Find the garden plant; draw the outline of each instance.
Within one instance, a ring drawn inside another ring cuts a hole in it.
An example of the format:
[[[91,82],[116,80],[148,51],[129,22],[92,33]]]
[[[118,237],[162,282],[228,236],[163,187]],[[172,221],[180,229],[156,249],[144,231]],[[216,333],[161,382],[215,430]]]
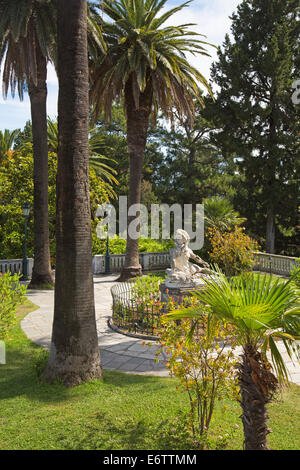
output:
[[[225,321],[235,327],[235,341],[243,348],[237,374],[240,390],[240,402],[242,409],[242,418],[244,433],[244,449],[249,450],[268,450],[267,436],[269,435],[267,405],[275,397],[280,385],[288,382],[288,374],[285,363],[278,347],[280,338],[290,357],[297,351],[296,340],[300,340],[300,311],[299,298],[292,285],[290,280],[281,283],[279,279],[274,280],[269,276],[257,276],[253,273],[228,279],[222,272],[218,271],[218,280],[206,280],[204,289],[195,293],[199,300],[209,307],[215,317]],[[189,318],[199,321],[202,317],[202,310],[193,306],[186,309],[175,310],[166,315],[166,319],[172,320]],[[271,363],[267,354],[270,353]]]

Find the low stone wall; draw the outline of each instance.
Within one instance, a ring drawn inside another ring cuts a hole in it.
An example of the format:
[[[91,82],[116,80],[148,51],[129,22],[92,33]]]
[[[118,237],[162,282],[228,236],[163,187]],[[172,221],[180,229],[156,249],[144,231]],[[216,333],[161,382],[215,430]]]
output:
[[[255,264],[253,270],[258,271],[285,276],[290,276],[293,268],[300,266],[300,261],[297,260],[297,258],[271,254],[259,252],[254,253],[255,259]]]
[[[170,267],[170,256],[169,252],[153,252],[149,253],[140,253],[139,255],[140,261],[143,271],[148,271],[163,270]],[[110,257],[110,271],[113,273],[121,272],[123,266],[125,261],[125,254],[111,254]],[[95,255],[93,258],[93,273],[98,274],[105,273],[105,255]]]
[[[6,260],[0,260],[0,273],[5,273],[9,271],[13,274],[17,273],[22,274],[22,264],[23,260],[21,259],[8,259]],[[28,275],[30,278],[32,274],[33,264],[33,258],[28,258]]]
[[[258,252],[254,253],[255,263],[253,270],[286,276],[290,276],[291,272],[294,267],[300,266],[300,262],[297,258]],[[140,263],[144,271],[164,270],[170,267],[170,256],[169,252],[154,252],[150,253],[140,253]],[[22,259],[7,259],[3,260],[0,260],[0,273],[4,273],[8,271],[12,273],[22,273]],[[111,272],[116,273],[121,272],[123,266],[125,261],[125,254],[112,254],[110,257],[110,266]],[[93,274],[101,274],[105,273],[105,255],[97,255],[93,257]],[[33,258],[28,258],[28,265],[29,277],[31,277],[33,265]]]

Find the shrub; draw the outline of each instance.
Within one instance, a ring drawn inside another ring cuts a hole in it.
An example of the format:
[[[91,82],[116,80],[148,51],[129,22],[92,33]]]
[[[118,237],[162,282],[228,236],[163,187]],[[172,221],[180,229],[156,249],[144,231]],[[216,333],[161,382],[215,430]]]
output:
[[[219,267],[228,276],[238,275],[245,271],[251,271],[255,263],[254,256],[254,252],[258,250],[258,243],[247,235],[242,227],[235,227],[234,229],[223,233],[216,229],[208,229],[211,246],[211,250],[209,253],[211,261],[216,263]]]
[[[233,348],[226,348],[226,341],[230,332],[225,325],[218,321],[207,311],[202,307],[203,313],[192,338],[190,337],[191,327],[191,320],[186,320],[167,322],[161,332],[160,342],[161,346],[158,355],[162,350],[170,357],[167,366],[171,375],[176,377],[180,380],[181,386],[187,393],[190,407],[189,419],[186,425],[193,439],[197,439],[199,447],[207,445],[208,439],[208,432],[211,422],[216,401],[222,400],[225,396],[230,395],[237,391],[234,376],[236,362],[234,358]]]
[[[153,276],[147,275],[149,276],[143,276],[136,279],[132,287],[132,300],[136,300],[143,304],[147,304],[152,305],[150,304],[156,303],[160,301],[160,292],[159,287],[161,280],[161,278],[157,276]]]
[[[12,276],[9,272],[2,275],[0,273],[0,339],[4,339],[8,335],[9,331],[14,325],[16,322],[16,317],[15,313],[17,305],[23,302],[24,298],[25,298],[26,286],[20,284],[19,281],[20,275],[16,274]]]
[[[175,243],[171,240],[154,240],[146,238],[139,238],[139,253],[148,252],[168,252]],[[109,249],[111,254],[124,254],[126,251],[126,239],[121,239],[116,235],[109,240]],[[95,230],[92,234],[93,244],[93,255],[104,255],[106,252],[106,240],[98,238]]]

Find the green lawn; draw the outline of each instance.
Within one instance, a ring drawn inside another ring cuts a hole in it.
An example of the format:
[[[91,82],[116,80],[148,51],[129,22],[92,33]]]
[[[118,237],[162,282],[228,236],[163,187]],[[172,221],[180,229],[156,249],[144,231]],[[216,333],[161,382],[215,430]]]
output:
[[[0,449],[93,449],[114,450],[127,449],[131,450],[144,449],[149,450],[190,449],[191,445],[178,430],[183,430],[180,424],[182,413],[188,411],[187,396],[176,389],[178,382],[174,379],[137,376],[114,372],[105,371],[103,379],[71,389],[66,389],[60,385],[49,385],[38,381],[35,365],[43,350],[29,341],[18,326],[12,332],[7,345],[7,365],[0,365]],[[300,387],[292,386],[278,401],[269,407],[271,433],[269,441],[272,449],[300,449]],[[228,400],[226,412],[218,405],[211,431],[212,446],[228,433],[226,449],[242,449],[243,438],[241,428],[239,404]],[[36,306],[27,301],[18,311],[20,319]]]

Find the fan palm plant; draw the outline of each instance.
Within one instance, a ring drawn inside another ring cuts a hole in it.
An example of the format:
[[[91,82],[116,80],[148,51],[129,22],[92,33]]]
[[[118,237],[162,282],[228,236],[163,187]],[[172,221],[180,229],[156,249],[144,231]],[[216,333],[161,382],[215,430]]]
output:
[[[46,84],[47,72],[47,62],[54,59],[55,53],[56,15],[55,0],[0,0],[0,63],[4,62],[3,71],[3,93],[6,98],[9,88],[14,97],[16,89],[21,100],[23,99],[24,91],[28,89],[31,107],[34,163],[34,262],[31,285],[36,285],[53,282],[50,264],[49,231],[48,220],[48,157],[47,134],[47,115],[46,110],[47,88]]]
[[[90,67],[91,88],[90,93],[91,101],[94,105],[93,115],[95,119],[103,109],[105,117],[109,119],[113,102],[123,97],[127,124],[127,139],[130,162],[129,206],[140,203],[143,159],[150,116],[155,118],[160,108],[166,117],[172,119],[175,108],[181,118],[186,117],[190,123],[194,118],[194,99],[203,105],[200,88],[200,84],[210,91],[209,85],[201,73],[192,66],[186,55],[187,53],[209,55],[203,46],[209,43],[199,39],[198,34],[189,30],[189,24],[177,26],[163,26],[165,22],[177,12],[187,6],[189,2],[162,13],[160,13],[167,0],[105,0],[100,2],[100,7],[108,21],[102,19],[94,8],[94,16],[102,26],[102,35],[107,46],[105,51],[99,49],[98,57],[94,57]],[[138,239],[132,239],[128,233],[125,263],[121,276],[122,280],[141,274],[138,253]],[[128,216],[128,226],[136,217]]]
[[[240,402],[242,409],[242,419],[244,431],[244,446],[246,450],[268,450],[267,437],[269,432],[267,423],[268,417],[266,406],[272,399],[278,388],[280,383],[288,381],[288,372],[276,340],[281,339],[290,358],[297,347],[295,341],[300,338],[300,307],[299,298],[293,288],[290,280],[282,282],[279,278],[275,280],[268,276],[262,276],[252,273],[228,280],[225,275],[218,271],[216,280],[212,279],[205,280],[205,289],[195,292],[196,297],[202,302],[209,306],[216,318],[231,324],[235,327],[235,339],[242,348],[242,353],[238,371],[241,398]],[[173,319],[191,318],[196,320],[201,318],[202,312],[194,308],[188,308],[171,312],[164,317],[168,320]],[[268,361],[267,352],[271,355],[272,364]]]
[[[207,198],[203,200],[205,214],[204,219],[205,219],[205,223],[208,227],[215,228],[220,231],[225,231],[229,229],[235,225],[239,225],[245,221],[246,219],[239,217],[239,213],[235,211],[231,203],[226,199],[222,197],[216,196],[212,196],[214,197]]]

